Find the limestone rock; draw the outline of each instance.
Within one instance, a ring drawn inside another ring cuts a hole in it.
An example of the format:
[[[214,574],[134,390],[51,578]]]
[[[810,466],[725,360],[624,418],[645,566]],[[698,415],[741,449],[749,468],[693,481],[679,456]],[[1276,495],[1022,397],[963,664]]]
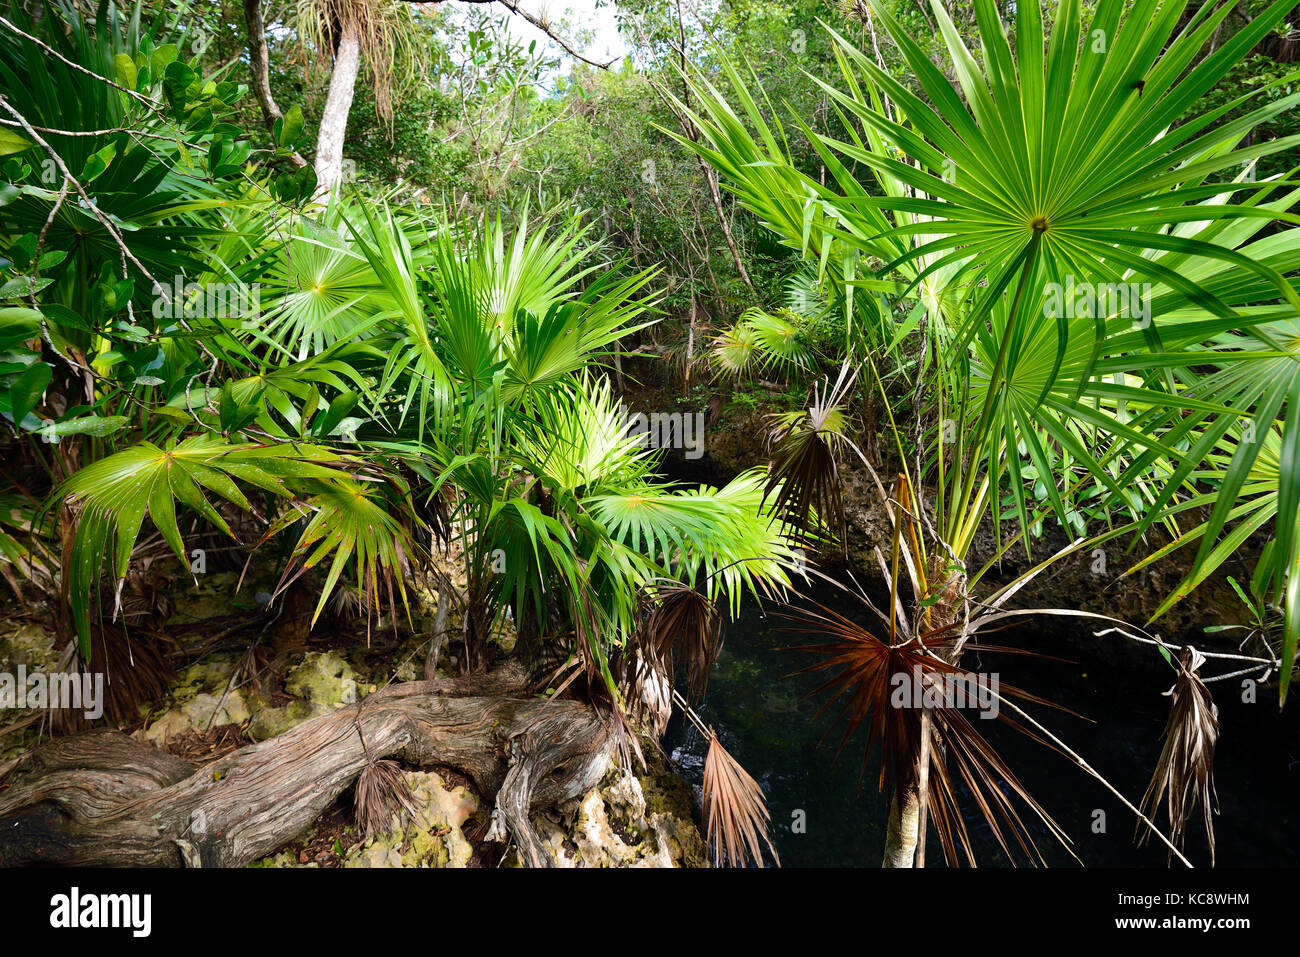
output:
[[[598,787],[567,808],[536,816],[533,823],[560,867],[708,867],[705,845],[695,824],[689,787],[670,770],[653,745],[647,742],[643,745],[648,767],[633,773],[619,767],[612,768]]]
[[[247,733],[254,741],[262,741],[281,734],[307,719],[329,712],[360,700],[365,691],[359,676],[345,660],[333,652],[311,652],[288,674],[284,690],[300,699],[275,708],[263,701],[254,707]]]
[[[143,735],[147,740],[162,748],[169,739],[186,730],[206,731],[211,727],[227,724],[241,724],[249,719],[250,712],[240,690],[232,690],[227,693],[201,693],[168,712],[148,726]]]
[[[348,851],[343,863],[343,867],[466,867],[473,855],[473,849],[462,830],[466,820],[480,807],[477,798],[461,785],[448,789],[443,778],[435,772],[407,772],[405,776],[418,808],[413,815],[402,811],[395,814],[390,831],[372,837]]]

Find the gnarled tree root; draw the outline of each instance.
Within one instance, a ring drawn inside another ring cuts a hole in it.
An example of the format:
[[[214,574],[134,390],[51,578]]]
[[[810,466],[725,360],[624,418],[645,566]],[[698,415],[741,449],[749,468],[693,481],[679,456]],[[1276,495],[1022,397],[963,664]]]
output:
[[[497,812],[516,841],[523,862],[535,867],[554,864],[529,821],[529,810],[580,797],[600,782],[614,750],[608,722],[581,702],[517,697],[521,684],[510,673],[471,679],[407,682],[373,694],[358,704],[307,721],[286,733],[198,767],[116,732],[94,732],[57,739],[26,756],[0,795],[0,866],[43,865],[129,866],[243,866],[271,852],[302,832],[355,780],[370,759],[393,758],[412,765],[448,765],[469,775],[484,796],[497,795]]]

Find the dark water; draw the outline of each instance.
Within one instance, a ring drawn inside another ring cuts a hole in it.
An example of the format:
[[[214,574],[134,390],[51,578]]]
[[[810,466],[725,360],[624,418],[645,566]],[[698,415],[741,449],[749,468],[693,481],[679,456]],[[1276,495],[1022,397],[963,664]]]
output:
[[[834,760],[844,726],[833,723],[834,707],[815,720],[821,701],[805,699],[826,675],[786,675],[815,660],[811,654],[784,649],[809,639],[781,631],[787,623],[750,605],[727,629],[725,646],[699,713],[716,728],[722,743],[764,788],[773,822],[773,835],[783,866],[879,866],[884,846],[885,800],[875,792],[880,763],[874,754],[864,764],[865,734],[860,732]],[[999,633],[995,642],[1073,660],[1071,664],[994,653],[968,654],[962,663],[973,670],[998,673],[1002,683],[1016,685],[1092,719],[1093,723],[1032,704],[1027,709],[1138,806],[1160,753],[1173,673],[1153,649],[1137,650],[1122,637],[1093,638],[1053,623]],[[1219,708],[1220,736],[1214,772],[1220,813],[1214,817],[1218,865],[1300,866],[1300,715],[1295,702],[1279,715],[1275,688],[1260,688],[1257,704],[1242,703],[1239,679],[1209,684]],[[993,721],[975,722],[1023,783],[1073,841],[1073,851],[1085,866],[1166,866],[1167,853],[1156,837],[1144,848],[1134,844],[1135,816],[1099,783],[1062,756]],[[694,727],[675,718],[664,742],[686,778],[698,789],[702,779],[705,744]],[[966,793],[959,794],[980,866],[1010,866]],[[1209,866],[1208,845],[1197,812],[1188,826],[1186,854],[1196,867]],[[1050,866],[1079,866],[1035,819],[1037,843]],[[812,597],[865,624],[869,613],[829,588]],[[933,840],[928,845],[927,866],[942,866],[942,852]],[[1206,677],[1238,669],[1212,661],[1201,671]],[[1105,813],[1105,833],[1094,833],[1097,810]],[[800,815],[806,823],[805,833],[795,833],[791,826]],[[1033,815],[1018,804],[1023,819]]]

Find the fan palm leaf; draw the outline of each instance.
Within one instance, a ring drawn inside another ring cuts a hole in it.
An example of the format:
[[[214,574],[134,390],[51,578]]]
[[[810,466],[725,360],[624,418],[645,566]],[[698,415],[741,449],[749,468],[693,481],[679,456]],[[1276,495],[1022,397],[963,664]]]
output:
[[[92,463],[72,475],[54,495],[80,511],[71,552],[63,557],[71,608],[84,655],[88,653],[90,612],[106,557],[119,584],[125,578],[146,514],[177,558],[189,565],[177,520],[177,500],[233,538],[229,525],[204,493],[204,489],[247,511],[253,507],[239,486],[242,482],[287,499],[293,494],[289,483],[300,480],[332,480],[340,477],[338,457],[323,448],[310,446],[261,446],[248,443],[233,443],[209,436],[194,436],[164,448],[146,441]]]

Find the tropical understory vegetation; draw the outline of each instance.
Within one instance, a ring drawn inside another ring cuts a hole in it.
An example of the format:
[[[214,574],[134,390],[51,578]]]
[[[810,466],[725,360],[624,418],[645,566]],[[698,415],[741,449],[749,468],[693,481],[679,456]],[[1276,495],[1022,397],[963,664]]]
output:
[[[1182,861],[1189,817],[1201,815],[1213,854],[1214,681],[1244,677],[1288,699],[1300,628],[1300,263],[1295,3],[1128,0],[942,3],[619,4],[620,27],[637,53],[618,66],[560,64],[482,10],[418,9],[385,0],[114,5],[14,0],[0,18],[0,412],[5,420],[0,569],[16,602],[39,612],[68,672],[108,674],[101,726],[134,730],[175,677],[165,626],[169,590],[220,562],[257,584],[259,608],[298,629],[416,636],[424,674],[194,768],[129,736],[89,734],[81,712],[38,707],[19,720],[50,740],[0,763],[0,863],[247,864],[276,850],[352,788],[357,824],[370,833],[412,802],[399,765],[458,767],[494,806],[490,830],[531,866],[555,864],[529,815],[585,796],[613,763],[631,769],[678,710],[707,736],[703,824],[716,863],[774,861],[762,791],[698,714],[728,621],[755,599],[782,614],[825,676],[826,706],[879,762],[877,785],[889,800],[885,866],[925,865],[928,832],[950,865],[976,864],[970,831],[980,819],[1010,859],[1040,862],[1033,834],[1069,837],[943,688],[979,679],[969,662],[995,632],[1035,614],[1083,620],[1166,660],[1173,689],[1161,752],[1145,795],[1120,796],[1139,832]],[[1177,560],[1180,580],[1142,622],[1016,600],[1037,574],[1096,548],[1124,557],[1124,576]],[[787,397],[767,418],[764,459],[713,485],[672,480],[665,451],[707,400],[713,421],[772,391]],[[1214,653],[1157,637],[1161,616],[1246,554],[1251,575],[1229,579],[1246,613],[1239,643]],[[1002,683],[997,717],[1105,781],[1050,725],[1050,696]],[[677,395],[677,436],[649,444],[627,418],[646,370]],[[289,648],[244,633],[233,683],[274,682]],[[884,525],[878,540],[852,543],[847,473],[865,474]],[[815,580],[852,592],[861,617],[793,599]],[[1028,571],[994,585],[1002,561],[1023,555]],[[854,579],[842,561],[852,545],[871,557]],[[74,783],[72,768],[97,768],[102,790]],[[567,24],[541,25],[575,59]],[[900,705],[900,675],[922,693]]]

